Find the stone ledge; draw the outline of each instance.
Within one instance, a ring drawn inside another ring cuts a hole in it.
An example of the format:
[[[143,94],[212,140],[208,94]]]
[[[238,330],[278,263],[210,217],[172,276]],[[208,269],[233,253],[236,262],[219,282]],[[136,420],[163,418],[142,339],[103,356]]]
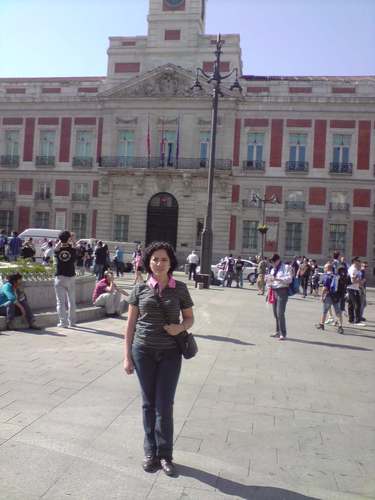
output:
[[[94,321],[105,317],[105,309],[101,307],[98,307],[87,304],[82,304],[77,307],[76,314],[77,323],[82,322]],[[56,326],[58,322],[58,316],[56,310],[52,310],[50,311],[34,313],[35,318],[37,325],[43,328],[54,326]],[[20,316],[14,319],[15,328],[20,329],[26,329],[27,325]],[[6,319],[3,315],[0,319],[0,331],[4,331],[6,328]]]

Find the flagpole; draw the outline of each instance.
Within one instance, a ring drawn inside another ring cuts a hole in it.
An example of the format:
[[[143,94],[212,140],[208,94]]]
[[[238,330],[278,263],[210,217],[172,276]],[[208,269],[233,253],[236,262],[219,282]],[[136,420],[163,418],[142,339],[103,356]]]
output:
[[[176,168],[178,168],[179,158],[179,152],[180,134],[180,113],[178,116],[177,139],[176,142],[177,142],[176,147]]]

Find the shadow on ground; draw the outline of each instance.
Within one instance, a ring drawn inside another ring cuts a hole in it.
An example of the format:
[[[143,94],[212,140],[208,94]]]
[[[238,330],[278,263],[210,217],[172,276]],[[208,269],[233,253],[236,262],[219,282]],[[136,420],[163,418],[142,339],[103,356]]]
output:
[[[222,342],[226,342],[239,345],[253,346],[257,345],[251,343],[245,342],[235,338],[231,338],[227,337],[212,335],[204,335],[194,334],[194,337],[203,339],[208,340],[218,341]]]
[[[204,471],[183,465],[178,465],[178,471],[180,476],[190,477],[215,488],[222,493],[228,495],[232,495],[238,498],[249,500],[249,499],[260,500],[319,500],[319,499],[294,492],[289,490],[273,487],[255,486],[245,485],[235,481],[222,478]]]
[[[330,347],[344,349],[363,351],[372,351],[372,349],[370,349],[362,347],[350,345],[337,344],[324,342],[316,341],[311,341],[299,339],[292,338],[288,337],[288,341],[291,342],[301,343],[305,344],[321,346],[326,347]]]

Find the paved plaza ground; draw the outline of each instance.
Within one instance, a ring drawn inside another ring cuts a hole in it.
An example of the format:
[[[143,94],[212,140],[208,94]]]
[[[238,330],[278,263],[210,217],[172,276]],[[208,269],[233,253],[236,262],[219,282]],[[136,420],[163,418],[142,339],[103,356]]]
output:
[[[122,364],[124,320],[110,319],[81,324],[75,329],[49,328],[42,332],[3,332],[0,336],[0,500],[6,500],[123,500],[148,499],[152,500],[277,499],[297,500],[375,498],[375,295],[369,294],[370,304],[366,311],[367,327],[345,328],[345,336],[338,335],[332,326],[321,332],[314,329],[322,306],[317,299],[291,298],[287,308],[289,340],[283,343],[268,336],[275,330],[271,310],[253,288],[196,290],[190,287],[195,303],[196,324],[193,329],[199,343],[200,352],[196,359],[184,362],[175,405],[175,459],[181,473],[178,478],[167,478],[163,473],[147,474],[142,471],[142,438],[141,406],[137,378],[124,375]]]

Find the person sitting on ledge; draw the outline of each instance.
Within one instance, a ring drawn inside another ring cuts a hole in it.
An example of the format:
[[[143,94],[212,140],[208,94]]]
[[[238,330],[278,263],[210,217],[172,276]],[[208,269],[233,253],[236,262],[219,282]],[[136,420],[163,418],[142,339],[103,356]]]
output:
[[[114,281],[114,274],[110,271],[105,271],[104,278],[97,282],[93,293],[92,300],[95,306],[105,307],[107,317],[108,316],[120,316],[125,309],[123,296],[128,296],[127,292],[116,285]]]
[[[6,316],[6,328],[9,330],[14,330],[13,321],[15,317],[21,315],[27,322],[30,329],[37,330],[41,330],[41,328],[36,325],[34,317],[30,307],[27,301],[27,297],[22,288],[22,275],[19,273],[14,273],[7,276],[7,280],[0,289],[0,316]]]

